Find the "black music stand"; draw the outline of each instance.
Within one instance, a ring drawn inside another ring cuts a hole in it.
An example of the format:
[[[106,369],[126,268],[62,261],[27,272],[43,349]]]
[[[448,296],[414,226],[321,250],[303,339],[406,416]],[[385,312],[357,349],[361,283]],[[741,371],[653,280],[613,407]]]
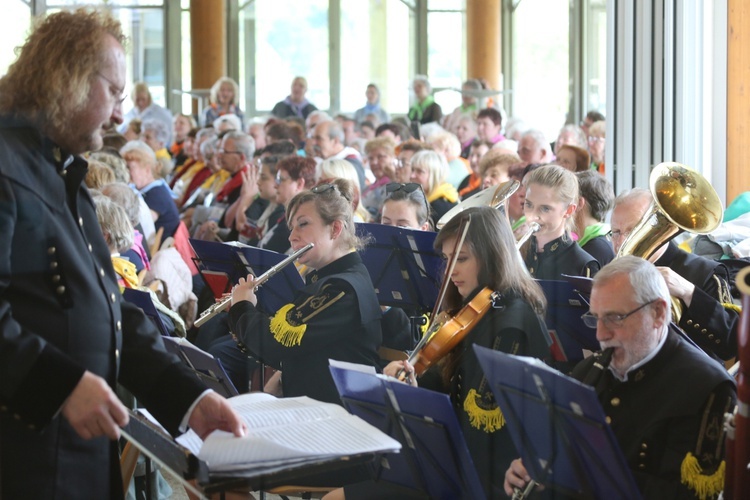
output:
[[[196,265],[203,276],[203,270],[226,274],[228,283],[226,292],[242,278],[251,273],[256,277],[262,274],[285,259],[288,255],[235,243],[224,243],[210,242],[191,239],[190,242],[197,257]],[[284,305],[293,301],[295,292],[304,286],[304,281],[294,265],[290,265],[282,269],[257,290],[258,308],[265,313],[273,314]],[[204,276],[204,282],[209,283]]]
[[[442,259],[433,248],[436,233],[378,224],[357,223],[357,234],[370,237],[372,241],[359,253],[369,273],[381,305],[421,311],[430,311],[434,305],[439,291],[439,283],[443,264]]]
[[[185,488],[202,498],[212,494],[240,488],[250,491],[269,489],[301,481],[324,472],[344,471],[373,461],[379,455],[374,453],[328,458],[302,464],[269,466],[218,475],[210,473],[207,464],[178,443],[161,428],[151,422],[141,414],[130,412],[129,422],[123,429],[123,436],[154,462],[166,469],[179,479]]]
[[[637,499],[641,496],[614,434],[605,420],[604,412],[593,389],[552,369],[539,360],[511,355],[474,345],[474,350],[497,402],[503,413],[516,449],[520,451],[523,462],[531,478],[564,494],[580,498]]]
[[[586,292],[586,284],[592,281],[568,281],[566,276],[566,281],[536,280],[542,288],[547,299],[547,309],[545,317],[545,322],[553,340],[553,356],[555,360],[574,364],[583,359],[584,355],[583,350],[596,351],[600,349],[599,343],[596,338],[596,329],[586,326],[581,318],[589,309],[590,284]]]
[[[169,337],[171,336],[152,300],[150,294],[147,292],[135,289],[125,288],[123,291],[123,299],[139,307],[149,319],[153,322],[160,334],[164,337]]]
[[[167,350],[178,356],[207,386],[226,398],[238,395],[239,393],[226,373],[219,359],[200,349],[185,339],[168,337],[163,339]]]
[[[372,473],[375,480],[381,480],[413,495],[425,495],[429,498],[450,498],[483,499],[485,495],[462,434],[458,420],[447,395],[407,385],[395,380],[359,370],[371,367],[331,361],[330,370],[345,407],[351,412],[400,442],[402,446],[400,454],[387,454],[382,457],[379,465],[374,466]]]

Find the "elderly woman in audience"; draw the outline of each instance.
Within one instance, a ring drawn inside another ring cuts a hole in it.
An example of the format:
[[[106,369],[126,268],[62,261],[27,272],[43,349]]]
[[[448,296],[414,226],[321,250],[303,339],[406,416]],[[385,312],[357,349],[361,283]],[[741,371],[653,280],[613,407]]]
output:
[[[362,204],[369,213],[372,218],[376,218],[379,213],[386,194],[385,187],[391,180],[389,173],[393,171],[395,159],[395,144],[390,138],[376,138],[367,142],[365,146],[365,152],[367,156],[368,166],[374,177],[375,181],[365,187],[362,193]]]
[[[497,186],[507,181],[511,180],[510,174],[511,168],[520,163],[520,159],[517,155],[506,153],[501,150],[494,149],[487,153],[482,159],[479,166],[482,175],[483,183],[483,188],[487,188],[493,186]]]
[[[477,91],[482,89],[482,85],[480,81],[475,79],[469,79],[463,83],[461,97],[462,101],[460,105],[453,110],[453,112],[445,117],[442,124],[445,129],[450,132],[458,135],[458,126],[462,118],[468,117],[474,121],[481,106],[478,98],[474,95],[472,91]]]
[[[448,172],[447,182],[457,188],[461,183],[471,172],[468,160],[460,157],[461,145],[458,139],[454,134],[444,131],[439,131],[430,135],[427,141],[428,145],[435,151],[444,156],[448,164]]]
[[[407,183],[411,181],[411,158],[418,152],[429,148],[422,142],[414,140],[409,140],[398,145],[396,149],[397,157],[397,161],[395,164],[395,169],[392,175],[388,175],[395,181],[401,183]]]
[[[502,133],[502,116],[500,112],[493,108],[487,108],[480,111],[477,116],[477,137],[482,140],[492,143],[493,145],[505,139]]]
[[[411,160],[411,182],[420,183],[427,197],[431,210],[431,219],[434,227],[445,213],[457,204],[459,199],[457,190],[447,181],[448,165],[443,156],[434,151],[427,150],[416,153]]]
[[[271,114],[278,118],[285,118],[295,116],[305,119],[313,112],[317,110],[316,106],[309,102],[305,96],[308,89],[307,80],[301,76],[296,76],[292,82],[291,89],[291,93],[284,100],[277,103],[272,110]]]
[[[148,242],[144,242],[144,235],[140,221],[140,203],[144,200],[126,184],[119,182],[104,185],[101,189],[101,193],[109,198],[115,203],[123,208],[133,228],[133,245],[125,251],[121,251],[121,255],[127,258],[136,265],[136,271],[139,272],[144,269],[148,270],[151,268],[150,263],[150,257],[147,250]]]
[[[563,145],[559,147],[555,161],[555,163],[573,172],[582,172],[590,170],[590,155],[586,149],[572,145]]]
[[[163,228],[163,238],[173,235],[180,221],[178,211],[170,189],[164,180],[156,177],[158,165],[155,153],[148,145],[141,141],[131,141],[122,148],[121,153],[126,162],[131,178],[131,183],[143,197],[150,210],[157,231]]]
[[[184,149],[187,140],[189,145],[188,137],[191,131],[196,128],[196,123],[194,118],[190,115],[180,113],[175,116],[173,122],[173,140],[169,150],[173,165],[176,166],[183,164],[188,158],[188,153]]]
[[[465,177],[458,187],[459,195],[463,200],[481,191],[483,182],[482,175],[480,168],[480,161],[492,148],[492,144],[486,141],[475,139],[472,143],[470,147],[469,161],[471,173]]]
[[[440,105],[436,102],[431,94],[432,88],[426,76],[422,75],[417,75],[413,81],[412,85],[416,101],[414,105],[409,109],[408,116],[409,120],[416,121],[422,124],[437,122],[439,123],[443,115]]]
[[[144,82],[139,82],[134,84],[132,96],[134,107],[127,113],[123,117],[123,121],[117,128],[118,132],[125,135],[131,123],[135,120],[142,122],[149,120],[156,120],[164,124],[168,131],[168,135],[164,143],[168,144],[172,142],[172,115],[170,111],[154,103],[148,86]],[[135,137],[128,137],[129,141],[135,139]],[[140,134],[140,130],[135,133]]]
[[[355,183],[354,190],[354,201],[356,200],[353,217],[355,222],[367,222],[371,220],[371,214],[364,208],[359,191],[359,179],[355,167],[349,162],[345,160],[335,159],[329,159],[322,162],[319,167],[320,169],[319,182],[332,179],[340,178],[349,180]]]
[[[606,125],[604,121],[598,121],[589,127],[588,143],[591,156],[591,168],[598,171],[601,175],[605,173],[605,161]]]
[[[571,145],[587,150],[588,148],[587,137],[583,130],[579,126],[572,124],[566,124],[560,131],[554,145],[554,154],[557,156],[562,145]]]
[[[368,115],[374,115],[379,124],[390,122],[391,119],[389,114],[380,106],[380,92],[378,87],[373,82],[367,85],[366,93],[365,93],[367,101],[364,107],[357,110],[354,115],[354,119],[358,125],[367,119]]]
[[[172,167],[172,159],[166,146],[170,133],[170,129],[163,123],[156,120],[151,119],[142,121],[141,134],[140,139],[151,147],[155,153],[160,167],[157,176],[161,178],[165,178],[171,173]]]
[[[239,88],[236,82],[232,78],[226,77],[220,77],[211,88],[209,100],[210,104],[202,110],[199,121],[201,126],[211,126],[218,117],[228,114],[234,114],[240,119],[241,124],[244,116],[238,105],[239,93]]]
[[[465,159],[469,159],[471,145],[477,137],[477,125],[475,120],[470,116],[464,115],[459,117],[457,122],[455,134],[461,145],[461,152],[460,156]]]
[[[134,231],[125,210],[106,196],[99,194],[93,197],[95,203],[97,218],[103,235],[111,254],[112,263],[121,288],[136,288],[139,283],[135,264],[125,257],[121,257],[121,252],[127,251],[133,244]]]
[[[105,164],[94,159],[89,159],[87,172],[84,181],[86,185],[89,189],[99,190],[103,185],[115,182],[115,175],[113,170]]]

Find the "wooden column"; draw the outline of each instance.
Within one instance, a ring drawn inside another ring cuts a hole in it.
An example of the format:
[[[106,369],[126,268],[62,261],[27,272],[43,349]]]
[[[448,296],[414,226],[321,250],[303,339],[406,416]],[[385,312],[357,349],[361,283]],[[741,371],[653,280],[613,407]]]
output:
[[[226,61],[226,9],[225,0],[190,0],[191,34],[191,73],[193,89],[209,89],[221,77],[226,75],[227,68]]]
[[[493,89],[500,89],[501,79],[501,0],[466,0],[467,63],[467,74],[469,78],[485,78]]]
[[[726,165],[727,187],[726,199],[728,204],[739,194],[750,189],[750,3],[745,0],[728,0],[727,81],[727,146]]]

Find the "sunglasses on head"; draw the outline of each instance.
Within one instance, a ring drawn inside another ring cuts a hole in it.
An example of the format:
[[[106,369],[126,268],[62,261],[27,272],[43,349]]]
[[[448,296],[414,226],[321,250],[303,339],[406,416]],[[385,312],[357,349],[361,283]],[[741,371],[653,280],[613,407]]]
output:
[[[393,182],[386,185],[386,193],[392,193],[398,191],[403,191],[407,193],[411,193],[417,190],[417,189],[421,189],[421,185],[418,183],[401,183]]]
[[[333,184],[321,184],[311,188],[311,192],[315,194],[322,194],[327,192],[331,190],[335,190],[336,186]]]

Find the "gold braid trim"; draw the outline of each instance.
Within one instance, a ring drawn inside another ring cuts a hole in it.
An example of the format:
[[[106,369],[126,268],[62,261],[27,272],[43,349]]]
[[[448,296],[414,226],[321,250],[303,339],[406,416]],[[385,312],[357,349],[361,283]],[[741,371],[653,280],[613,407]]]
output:
[[[476,402],[482,398],[475,389],[471,389],[468,394],[464,402],[463,407],[464,411],[468,414],[470,420],[470,424],[474,427],[485,432],[490,433],[494,432],[502,428],[505,424],[505,419],[499,407],[489,410],[481,408]]]
[[[725,478],[725,461],[722,461],[716,471],[711,475],[707,475],[703,474],[703,470],[697,458],[689,451],[681,464],[681,482],[694,491],[697,496],[702,500],[706,500],[710,498],[714,498],[723,490]]]
[[[273,334],[276,341],[286,347],[291,347],[295,345],[300,345],[303,336],[306,330],[307,325],[303,323],[299,325],[293,325],[288,322],[287,315],[296,305],[292,303],[283,306],[271,319],[270,330]]]
[[[731,303],[722,303],[722,305],[725,309],[737,312],[739,315],[742,311],[741,306]]]

